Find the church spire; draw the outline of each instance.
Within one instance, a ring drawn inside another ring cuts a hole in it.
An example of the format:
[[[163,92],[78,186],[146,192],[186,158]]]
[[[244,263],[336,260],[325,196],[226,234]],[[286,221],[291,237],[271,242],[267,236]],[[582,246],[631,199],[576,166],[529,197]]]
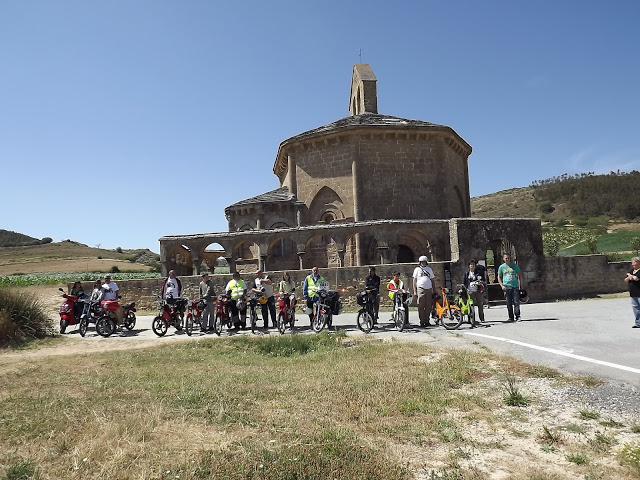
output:
[[[365,113],[378,113],[377,100],[377,79],[372,70],[368,64],[355,64],[353,68],[349,108],[350,116],[359,115]]]

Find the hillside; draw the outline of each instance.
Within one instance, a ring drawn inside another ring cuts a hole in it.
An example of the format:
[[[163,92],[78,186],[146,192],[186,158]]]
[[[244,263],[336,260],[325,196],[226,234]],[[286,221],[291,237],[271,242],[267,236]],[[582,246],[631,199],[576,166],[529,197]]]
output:
[[[0,247],[7,247],[29,245],[34,245],[50,243],[52,241],[51,238],[46,237],[41,240],[33,237],[16,232],[2,229],[0,229]]]
[[[150,271],[158,267],[159,255],[147,249],[127,250],[110,250],[96,248],[68,240],[67,241],[38,245],[0,248],[0,275],[10,275],[20,273],[69,273],[89,271],[110,271],[114,266],[123,271]]]
[[[605,217],[623,221],[634,220],[640,216],[640,206],[636,199],[640,192],[640,172],[633,171],[629,173],[612,172],[605,175],[595,175],[591,172],[574,175],[563,175],[533,182],[531,186],[511,189],[477,197],[471,199],[472,217],[495,217],[540,218],[551,221],[558,220],[570,220],[574,218]]]

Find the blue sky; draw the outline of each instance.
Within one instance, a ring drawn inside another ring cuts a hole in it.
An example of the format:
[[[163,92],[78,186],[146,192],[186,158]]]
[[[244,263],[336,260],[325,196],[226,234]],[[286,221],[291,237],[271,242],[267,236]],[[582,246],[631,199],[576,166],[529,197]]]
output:
[[[238,1],[94,0],[0,1],[0,139],[1,189],[5,202],[0,219],[0,228],[60,241],[69,238],[92,246],[159,249],[158,239],[161,235],[227,231],[224,206],[280,186],[272,168],[279,143],[294,135],[347,116],[352,64],[369,63],[378,79],[378,112],[451,126],[474,148],[469,160],[472,197],[528,184],[532,181],[566,173],[640,170],[640,92],[639,30],[640,2],[634,1],[396,1]]]

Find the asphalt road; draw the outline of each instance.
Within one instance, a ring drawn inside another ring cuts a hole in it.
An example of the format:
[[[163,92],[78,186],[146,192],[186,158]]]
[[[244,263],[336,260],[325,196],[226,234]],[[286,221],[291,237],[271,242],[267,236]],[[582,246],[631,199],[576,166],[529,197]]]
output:
[[[629,297],[529,304],[522,305],[522,322],[507,323],[506,307],[498,306],[485,310],[486,323],[481,327],[471,330],[467,324],[454,331],[447,331],[442,327],[419,328],[414,325],[418,322],[416,309],[411,309],[410,316],[411,326],[402,332],[397,332],[390,323],[391,313],[381,312],[379,326],[368,335],[380,338],[447,346],[467,345],[475,343],[488,347],[491,351],[511,355],[530,363],[553,367],[565,372],[582,375],[588,375],[624,383],[640,388],[640,329],[632,329],[633,319]],[[169,342],[179,340],[190,340],[187,335],[170,327],[165,337],[157,338],[151,329],[152,316],[140,316],[133,331],[115,332],[116,337],[134,336],[140,341]],[[334,326],[350,335],[364,335],[356,328],[356,313],[345,313],[334,317]],[[296,330],[300,333],[311,333],[308,318],[298,312]],[[111,341],[97,336],[92,325],[84,340],[91,341]],[[257,335],[279,335],[276,329],[260,330]],[[248,332],[223,331],[223,336],[252,333]],[[201,338],[205,335],[196,330],[191,339]],[[77,332],[69,331],[74,337]],[[208,333],[207,338],[216,336]]]

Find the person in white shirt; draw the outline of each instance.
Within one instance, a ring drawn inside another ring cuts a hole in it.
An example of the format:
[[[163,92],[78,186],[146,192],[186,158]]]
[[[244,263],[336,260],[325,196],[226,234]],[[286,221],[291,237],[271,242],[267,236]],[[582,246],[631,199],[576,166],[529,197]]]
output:
[[[256,277],[254,281],[254,285],[253,292],[259,293],[263,290],[264,294],[267,298],[267,302],[261,305],[261,311],[264,323],[264,328],[268,329],[268,317],[270,313],[272,325],[276,329],[276,313],[274,291],[272,282],[268,275],[265,275],[262,270],[256,270]]]
[[[174,299],[180,297],[182,290],[182,285],[180,279],[176,277],[175,270],[170,270],[167,278],[163,281],[162,290],[162,297],[166,300]]]
[[[102,286],[104,293],[102,300],[117,300],[118,296],[118,292],[119,288],[116,283],[111,281],[110,275],[105,275],[104,279],[104,283]]]
[[[435,275],[432,269],[428,265],[428,260],[426,256],[419,257],[419,266],[414,269],[413,276],[413,295],[417,297],[420,326],[424,327],[430,325],[429,318],[433,304],[433,295],[435,284]]]

